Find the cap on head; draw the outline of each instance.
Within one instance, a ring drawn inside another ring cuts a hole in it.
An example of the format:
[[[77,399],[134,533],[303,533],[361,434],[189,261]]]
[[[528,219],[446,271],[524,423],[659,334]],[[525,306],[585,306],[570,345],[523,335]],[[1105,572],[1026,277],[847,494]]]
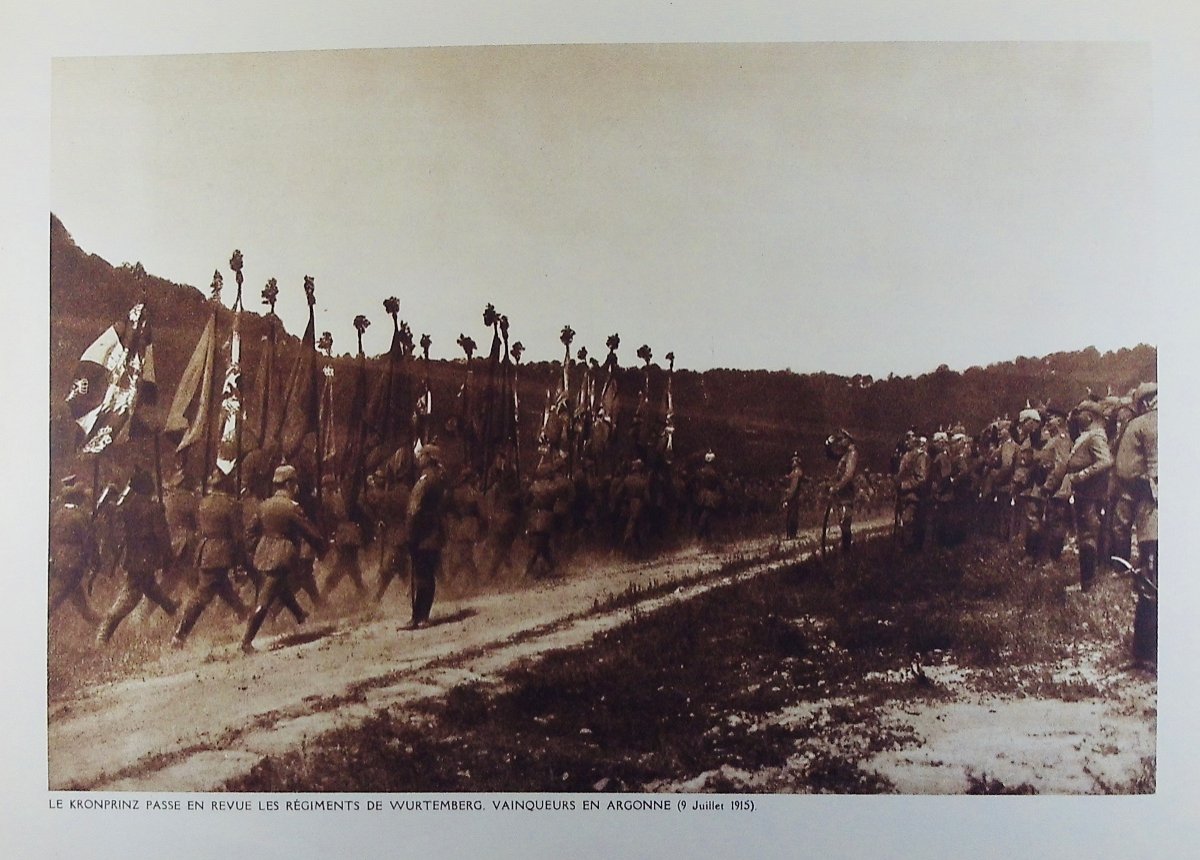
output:
[[[715,453],[711,450],[708,450],[705,455],[704,459],[706,463],[711,463],[715,461],[716,457]]]
[[[1019,414],[1018,421],[1021,422],[1031,421],[1040,422],[1042,417],[1038,410],[1033,408],[1024,408]]]
[[[1139,384],[1134,390],[1133,395],[1133,401],[1140,403],[1156,402],[1158,387],[1156,382],[1147,382]]]
[[[298,482],[298,474],[294,466],[285,464],[276,468],[273,475],[273,484],[276,486],[281,486],[291,482]]]

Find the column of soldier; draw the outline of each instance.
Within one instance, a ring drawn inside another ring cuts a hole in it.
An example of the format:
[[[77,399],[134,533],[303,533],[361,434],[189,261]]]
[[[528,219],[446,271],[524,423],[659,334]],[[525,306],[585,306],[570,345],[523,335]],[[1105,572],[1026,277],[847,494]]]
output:
[[[1137,597],[1132,647],[1135,664],[1153,664],[1157,658],[1158,503],[1157,383],[1142,383],[1123,396],[1089,397],[1069,411],[1026,405],[1015,420],[995,419],[977,437],[969,437],[960,425],[925,438],[910,429],[897,446],[893,462],[896,491],[895,528],[897,540],[910,551],[918,551],[928,542],[955,544],[973,529],[1022,545],[1025,556],[1035,563],[1059,559],[1073,530],[1078,558],[1079,582],[1069,590],[1089,592],[1107,567],[1132,575]]]
[[[338,443],[331,396],[308,433],[290,434],[283,418],[261,434],[262,443],[243,453],[241,418],[222,429],[220,410],[179,443],[177,467],[165,481],[139,466],[124,480],[92,493],[77,475],[65,477],[51,522],[50,614],[68,604],[97,627],[96,644],[103,647],[143,598],[179,620],[170,642],[180,647],[217,597],[242,625],[241,647],[249,653],[262,623],[285,607],[299,624],[347,580],[363,604],[379,604],[393,580],[410,580],[411,628],[428,626],[437,580],[448,575],[481,582],[502,577],[549,578],[560,576],[563,556],[590,541],[637,556],[661,541],[690,532],[708,540],[728,495],[712,451],[688,461],[674,456],[673,353],[669,359],[661,409],[651,406],[651,349],[641,347],[642,383],[632,411],[619,408],[617,383],[619,336],[608,338],[609,356],[602,366],[583,349],[571,360],[572,330],[563,328],[563,375],[556,391],[548,391],[532,467],[522,469],[516,375],[523,346],[508,343],[508,320],[488,304],[483,321],[494,331],[486,387],[473,382],[475,342],[464,335],[457,340],[466,355],[466,374],[453,416],[435,428],[429,379],[429,337],[421,337],[425,366],[424,393],[412,403],[398,395],[396,408],[407,412],[398,425],[367,440],[364,417],[354,409]],[[400,366],[382,375],[389,400],[396,377],[410,388],[405,363],[415,352],[407,326],[396,322],[398,301],[390,297],[383,305],[393,319]],[[102,617],[87,599],[98,576],[120,577],[116,600]],[[225,395],[240,410],[240,372],[235,345]],[[327,358],[316,373],[332,380],[331,337],[326,333],[319,344]],[[359,334],[359,383],[364,384],[362,334],[369,323],[361,316],[354,321]],[[188,460],[202,450],[203,480],[189,474]],[[368,586],[363,561],[378,558],[376,581]],[[310,314],[306,340],[311,340],[314,284],[305,278]],[[263,292],[274,326],[274,278]],[[234,252],[239,289],[235,310],[241,311],[241,254]],[[215,273],[213,323],[222,279]],[[219,454],[235,433],[237,453]]]

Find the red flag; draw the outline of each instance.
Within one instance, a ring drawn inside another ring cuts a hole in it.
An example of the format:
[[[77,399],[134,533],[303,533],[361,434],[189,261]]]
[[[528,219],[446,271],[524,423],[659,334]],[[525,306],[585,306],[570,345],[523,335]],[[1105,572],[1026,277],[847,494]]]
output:
[[[132,307],[125,319],[119,320],[97,338],[81,356],[70,392],[66,399],[74,418],[85,434],[82,450],[88,453],[100,453],[113,442],[127,439],[137,404],[153,402],[156,389],[152,341],[147,308],[143,301]]]

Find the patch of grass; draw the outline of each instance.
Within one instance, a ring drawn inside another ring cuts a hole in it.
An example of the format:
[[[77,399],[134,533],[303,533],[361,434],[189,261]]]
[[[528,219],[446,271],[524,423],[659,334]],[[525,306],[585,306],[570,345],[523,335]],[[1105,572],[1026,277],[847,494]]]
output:
[[[1009,786],[998,779],[989,776],[985,773],[979,775],[969,772],[967,774],[968,788],[966,793],[970,795],[1038,795],[1037,789],[1026,781],[1016,786]]]

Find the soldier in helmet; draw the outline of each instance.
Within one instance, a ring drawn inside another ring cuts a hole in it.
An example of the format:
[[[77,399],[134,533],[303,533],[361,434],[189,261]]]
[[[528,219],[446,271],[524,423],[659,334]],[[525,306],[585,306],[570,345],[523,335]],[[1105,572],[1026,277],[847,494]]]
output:
[[[624,525],[621,540],[622,549],[637,555],[644,549],[647,525],[647,513],[650,495],[650,482],[642,460],[636,459],[630,464],[629,471],[620,482],[618,498],[619,509],[623,515]]]
[[[1042,416],[1040,411],[1028,406],[1019,413],[1015,434],[1015,439],[1018,446],[1015,452],[1012,479],[1012,492],[1016,500],[1019,527],[1017,537],[1023,542],[1026,554],[1034,557],[1038,554],[1043,516],[1043,501],[1041,495],[1041,484],[1045,477],[1039,476],[1038,455],[1042,446]]]
[[[95,624],[101,620],[88,602],[83,586],[87,572],[98,563],[98,550],[91,516],[86,507],[86,493],[74,474],[63,479],[59,505],[51,517],[49,538],[50,560],[50,581],[49,614],[52,615],[63,602],[68,600],[85,621]]]
[[[139,466],[129,481],[129,493],[121,502],[117,510],[123,538],[123,564],[125,579],[115,601],[101,625],[96,636],[96,644],[101,647],[108,642],[122,620],[146,597],[159,605],[170,615],[175,615],[179,604],[164,593],[155,575],[169,561],[171,548],[170,536],[162,505],[152,497],[154,482],[150,475]]]
[[[826,455],[838,462],[833,477],[827,488],[827,497],[837,515],[840,528],[842,549],[849,552],[852,542],[852,528],[855,490],[854,479],[858,470],[858,454],[856,445],[850,434],[843,429],[839,429],[828,437],[825,444]]]
[[[197,516],[199,497],[193,481],[189,479],[183,469],[179,468],[170,478],[163,501],[165,515],[171,539],[171,560],[164,572],[164,591],[173,595],[179,587],[189,588],[195,583],[196,571],[194,564],[197,542]]]
[[[296,498],[299,492],[299,479],[294,466],[282,465],[275,470],[273,478],[274,494],[260,504],[255,521],[252,525],[252,534],[259,535],[253,559],[253,566],[263,578],[264,583],[256,608],[249,617],[241,645],[243,652],[254,652],[253,640],[274,604],[279,601],[290,610],[298,623],[303,623],[308,617],[295,599],[289,579],[296,566],[298,555],[298,541],[304,541],[323,554],[326,544],[325,538],[304,514]]]
[[[444,518],[446,502],[446,482],[438,448],[433,443],[422,446],[417,458],[420,475],[410,494],[407,512],[408,530],[408,545],[412,575],[412,615],[409,625],[410,629],[427,626],[435,594],[436,576],[444,544]]]
[[[1043,519],[1036,527],[1037,536],[1034,556],[1058,560],[1061,556],[1071,521],[1071,501],[1072,487],[1070,482],[1050,478],[1059,470],[1065,468],[1065,464],[1071,454],[1072,443],[1068,431],[1067,416],[1060,410],[1047,407],[1042,432],[1043,444],[1036,458],[1041,474],[1047,476],[1041,490]]]
[[[244,556],[242,515],[238,501],[234,497],[234,476],[217,470],[209,483],[209,492],[200,502],[196,513],[200,539],[196,549],[194,562],[198,572],[198,581],[195,589],[185,605],[181,621],[172,639],[172,646],[181,647],[202,614],[215,597],[220,597],[234,612],[239,620],[244,620],[250,610],[241,600],[229,579],[230,571],[243,563]]]

